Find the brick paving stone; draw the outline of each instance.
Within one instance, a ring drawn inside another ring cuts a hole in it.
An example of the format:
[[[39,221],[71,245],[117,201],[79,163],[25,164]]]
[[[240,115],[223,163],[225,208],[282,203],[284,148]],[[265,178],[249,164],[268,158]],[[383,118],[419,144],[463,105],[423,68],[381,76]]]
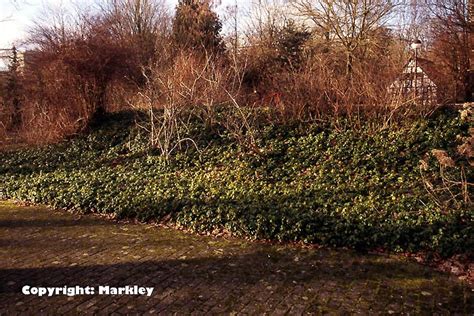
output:
[[[365,255],[347,250],[307,249],[291,246],[256,243],[235,239],[204,237],[144,224],[120,223],[91,216],[80,216],[39,207],[19,207],[8,202],[0,202],[0,315],[57,314],[65,315],[86,314],[105,314],[109,315],[148,314],[202,315],[207,314],[251,315],[258,314],[275,315],[366,314],[468,314],[474,311],[473,289],[449,275],[439,273],[396,256]],[[22,295],[21,289],[24,285],[41,286],[120,286],[133,285],[154,287],[153,296],[115,296],[99,295],[70,297],[64,296],[42,297]]]

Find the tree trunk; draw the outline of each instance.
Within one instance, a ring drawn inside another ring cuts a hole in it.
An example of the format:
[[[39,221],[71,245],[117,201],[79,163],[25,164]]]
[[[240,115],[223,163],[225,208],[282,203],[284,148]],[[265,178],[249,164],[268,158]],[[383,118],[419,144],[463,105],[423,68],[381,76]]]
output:
[[[353,57],[352,52],[348,51],[347,53],[346,66],[346,76],[350,79],[352,79],[353,65]]]
[[[98,126],[102,124],[104,120],[106,112],[106,104],[107,84],[100,84],[100,85],[93,101],[93,112],[91,115],[89,123],[90,126]]]

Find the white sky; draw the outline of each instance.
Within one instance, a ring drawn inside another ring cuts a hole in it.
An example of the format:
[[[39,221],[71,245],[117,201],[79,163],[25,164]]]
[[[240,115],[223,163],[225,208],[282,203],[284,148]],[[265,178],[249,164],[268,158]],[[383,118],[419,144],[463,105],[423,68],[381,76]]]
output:
[[[57,0],[0,0],[0,48],[9,48],[20,41],[25,37],[28,28],[32,26],[32,22],[36,17],[40,16],[45,6],[58,6],[62,5],[67,6],[79,1]],[[252,0],[221,0],[222,4],[218,7],[218,11],[226,6],[235,4],[236,1],[239,6],[247,6]],[[178,1],[179,0],[165,0],[171,8],[175,7]],[[79,0],[82,3],[93,4],[102,1],[100,0]]]

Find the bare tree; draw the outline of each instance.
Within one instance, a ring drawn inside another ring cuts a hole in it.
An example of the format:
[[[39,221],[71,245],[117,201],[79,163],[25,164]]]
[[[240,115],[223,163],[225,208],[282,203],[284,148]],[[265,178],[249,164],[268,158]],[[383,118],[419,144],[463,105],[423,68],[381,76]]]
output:
[[[11,6],[15,9],[18,9],[23,2],[24,1],[14,0],[10,0],[9,2]],[[0,23],[3,22],[9,21],[11,19],[11,15],[4,15],[4,13],[3,12],[1,16],[0,14]]]
[[[357,51],[362,48],[370,42],[370,38],[374,31],[386,23],[390,18],[397,4],[397,0],[294,0],[293,3],[298,15],[309,20],[314,23],[315,29],[327,40],[337,40],[343,48],[346,56],[346,74],[351,75],[353,66],[353,62]]]
[[[223,20],[227,25],[230,30],[230,34],[227,40],[230,44],[232,48],[231,52],[234,59],[237,55],[239,47],[239,35],[240,37],[239,30],[239,6],[236,0],[234,0],[234,4],[226,6],[225,11],[225,16]]]
[[[287,21],[290,17],[290,13],[285,6],[282,0],[257,0],[252,3],[252,6],[246,14],[245,21],[246,36],[248,41],[268,42],[274,41],[277,35],[278,31]]]
[[[157,32],[160,28],[165,28],[168,21],[169,15],[168,11],[163,0],[108,0],[105,5],[101,5],[100,8],[111,18],[116,18],[113,29],[117,33],[123,35],[144,35]]]
[[[105,19],[109,21],[111,33],[120,40],[125,41],[134,40],[139,42],[142,50],[150,50],[158,36],[166,34],[170,26],[170,15],[164,1],[162,0],[108,0],[105,4],[99,6]]]
[[[474,27],[470,15],[472,8],[469,7],[472,1],[466,0],[424,0],[432,17],[431,32],[433,44],[432,56],[440,66],[444,68],[451,78],[452,86],[451,91],[453,98],[459,101],[472,99],[473,88],[472,81],[470,77],[470,55],[473,48],[470,37],[473,37]]]

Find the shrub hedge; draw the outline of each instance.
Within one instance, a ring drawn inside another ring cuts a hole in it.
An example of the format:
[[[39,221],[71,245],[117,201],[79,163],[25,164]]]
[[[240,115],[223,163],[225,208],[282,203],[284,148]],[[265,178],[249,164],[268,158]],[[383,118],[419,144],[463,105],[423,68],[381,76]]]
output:
[[[446,256],[472,251],[474,247],[473,207],[471,203],[437,203],[427,194],[419,168],[420,160],[433,148],[445,149],[449,154],[455,151],[455,138],[468,133],[469,123],[463,122],[454,111],[446,111],[428,119],[421,119],[404,127],[387,129],[374,133],[369,128],[356,131],[350,129],[336,130],[329,125],[295,126],[268,126],[262,129],[257,140],[261,155],[248,154],[228,137],[205,133],[195,135],[202,150],[198,152],[192,148],[176,153],[168,164],[147,148],[146,136],[135,127],[132,113],[112,114],[107,124],[84,135],[55,145],[39,148],[2,153],[0,159],[0,189],[4,198],[21,200],[88,212],[113,213],[120,217],[133,217],[144,221],[169,219],[178,225],[201,232],[223,230],[239,236],[350,247],[360,249],[381,248],[397,251],[434,251]],[[439,165],[435,159],[429,159],[428,176],[439,181]],[[467,180],[473,180],[472,168],[467,168]],[[453,166],[448,172],[459,172]]]

